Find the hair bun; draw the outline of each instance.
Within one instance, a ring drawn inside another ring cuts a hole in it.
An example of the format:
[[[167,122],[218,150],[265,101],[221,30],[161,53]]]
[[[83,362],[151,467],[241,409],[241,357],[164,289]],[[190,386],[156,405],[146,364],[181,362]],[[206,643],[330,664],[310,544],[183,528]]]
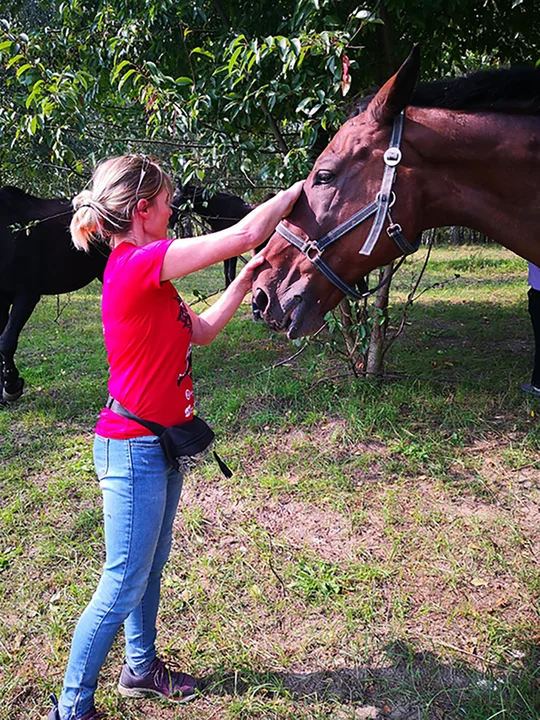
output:
[[[92,194],[91,190],[83,190],[77,195],[73,198],[72,203],[75,212],[84,207],[88,207],[94,209]]]

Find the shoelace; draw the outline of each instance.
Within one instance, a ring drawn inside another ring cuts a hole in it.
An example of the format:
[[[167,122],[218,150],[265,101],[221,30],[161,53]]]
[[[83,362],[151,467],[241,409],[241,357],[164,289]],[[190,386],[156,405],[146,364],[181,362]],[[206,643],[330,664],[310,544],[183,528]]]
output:
[[[160,687],[167,686],[170,695],[178,695],[183,696],[184,694],[180,687],[175,687],[176,684],[181,685],[185,674],[180,672],[176,672],[168,668],[164,662],[158,659],[158,666],[154,674],[156,684]]]

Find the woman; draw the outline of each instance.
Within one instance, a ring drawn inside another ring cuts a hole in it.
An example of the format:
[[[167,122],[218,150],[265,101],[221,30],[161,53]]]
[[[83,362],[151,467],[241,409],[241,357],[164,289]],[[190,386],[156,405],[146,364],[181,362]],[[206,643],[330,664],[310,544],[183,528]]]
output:
[[[109,390],[112,397],[138,417],[170,426],[191,420],[194,406],[191,373],[191,342],[203,346],[211,342],[232,317],[250,287],[253,273],[264,258],[254,257],[214,305],[197,317],[183,302],[170,281],[254,248],[270,235],[281,218],[289,213],[302,189],[301,181],[257,208],[232,228],[202,237],[172,240],[166,239],[172,193],[171,180],[154,159],[140,154],[109,159],[95,169],[92,188],[75,197],[71,231],[75,246],[87,250],[96,234],[109,239],[112,249],[104,277],[102,307],[104,334],[110,368]],[[103,495],[106,559],[99,585],[76,627],[60,700],[49,714],[48,720],[98,720],[94,702],[97,678],[120,625],[124,622],[126,659],[118,684],[119,692],[128,697],[157,696],[181,703],[196,696],[196,680],[191,675],[171,670],[157,657],[155,645],[161,574],[170,551],[173,522],[182,487],[182,476],[168,464],[157,438],[137,422],[117,415],[107,408],[102,411],[96,429],[94,460]]]

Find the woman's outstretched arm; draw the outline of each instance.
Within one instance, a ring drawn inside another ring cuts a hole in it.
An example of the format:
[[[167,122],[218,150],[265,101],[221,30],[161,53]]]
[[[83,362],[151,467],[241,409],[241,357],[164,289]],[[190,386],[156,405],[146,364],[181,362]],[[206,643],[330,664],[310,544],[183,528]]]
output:
[[[176,239],[170,245],[164,257],[161,273],[161,281],[182,277],[229,258],[255,248],[270,236],[281,219],[290,213],[302,190],[303,181],[300,181],[259,206],[233,226],[222,231],[194,238]]]
[[[189,309],[193,325],[192,342],[197,345],[208,345],[226,325],[237,310],[246,294],[251,288],[253,273],[264,261],[263,251],[251,259],[236,278],[213,305],[198,316]]]

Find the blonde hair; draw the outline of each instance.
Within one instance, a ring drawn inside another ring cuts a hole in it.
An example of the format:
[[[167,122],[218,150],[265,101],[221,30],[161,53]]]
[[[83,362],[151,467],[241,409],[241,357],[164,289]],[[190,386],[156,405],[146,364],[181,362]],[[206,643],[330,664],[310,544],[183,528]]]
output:
[[[71,221],[70,229],[74,246],[89,252],[91,242],[100,238],[110,242],[112,237],[122,235],[129,231],[137,204],[140,199],[153,200],[165,186],[172,197],[172,180],[161,168],[155,158],[145,155],[137,154],[114,157],[101,163],[95,168],[92,179],[92,188],[81,192],[72,201],[75,212]]]

